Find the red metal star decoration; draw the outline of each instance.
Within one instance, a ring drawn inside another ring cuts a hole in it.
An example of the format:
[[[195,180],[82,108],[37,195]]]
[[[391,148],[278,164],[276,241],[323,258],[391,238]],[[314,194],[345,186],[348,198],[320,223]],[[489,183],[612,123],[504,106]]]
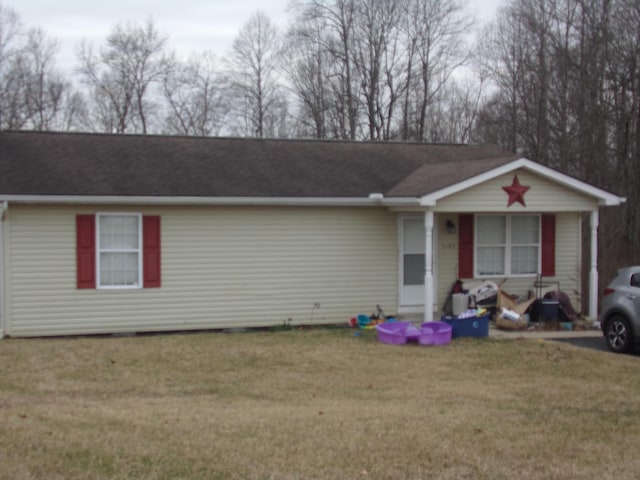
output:
[[[511,186],[503,186],[502,189],[509,195],[507,208],[508,207],[517,202],[521,204],[526,207],[524,196],[524,194],[532,187],[528,186],[524,186],[519,183],[518,176],[514,175],[513,182]]]

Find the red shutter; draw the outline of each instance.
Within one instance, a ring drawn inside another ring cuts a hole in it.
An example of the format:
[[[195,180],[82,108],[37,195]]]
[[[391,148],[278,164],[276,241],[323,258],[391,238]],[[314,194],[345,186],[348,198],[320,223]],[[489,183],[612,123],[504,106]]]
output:
[[[161,254],[160,231],[160,216],[143,216],[143,288],[157,288],[161,286]]]
[[[77,289],[93,289],[96,285],[95,270],[96,272],[95,259],[95,215],[76,215],[76,247],[77,269]]]
[[[541,217],[541,276],[555,276],[555,215],[551,214],[543,214]]]
[[[459,267],[459,278],[473,278],[474,266],[474,218],[472,214],[461,214],[458,218],[458,245]]]

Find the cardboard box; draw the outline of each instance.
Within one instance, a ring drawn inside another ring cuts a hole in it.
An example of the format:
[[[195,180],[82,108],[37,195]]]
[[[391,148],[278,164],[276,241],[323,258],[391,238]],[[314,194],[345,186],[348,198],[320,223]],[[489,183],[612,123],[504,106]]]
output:
[[[496,328],[507,330],[522,330],[528,328],[528,323],[524,316],[536,300],[535,297],[520,303],[518,303],[517,297],[510,295],[502,290],[500,290],[498,294],[496,324]],[[502,316],[501,312],[503,308],[519,315],[518,320],[511,320]]]
[[[522,315],[519,319],[515,321],[508,319],[504,318],[502,315],[498,315],[496,319],[496,327],[500,329],[509,330],[523,330],[527,328],[528,324]]]

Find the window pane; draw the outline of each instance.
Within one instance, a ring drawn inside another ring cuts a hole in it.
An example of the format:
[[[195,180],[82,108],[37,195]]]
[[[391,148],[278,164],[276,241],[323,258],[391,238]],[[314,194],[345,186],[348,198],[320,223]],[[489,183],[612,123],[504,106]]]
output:
[[[479,247],[477,250],[477,255],[478,257],[477,262],[478,274],[485,275],[504,274],[505,270],[505,248],[501,247]]]
[[[512,247],[511,270],[511,274],[532,274],[538,272],[538,247]]]
[[[506,216],[489,216],[483,215],[477,217],[477,237],[478,245],[504,245],[506,241]]]
[[[425,254],[405,254],[403,258],[404,268],[404,285],[424,285],[425,265]]]
[[[539,244],[539,217],[535,216],[513,216],[511,219],[511,236],[513,244]]]
[[[136,215],[112,215],[106,214],[99,216],[99,272],[100,286],[123,287],[140,286],[140,271],[139,266],[140,254],[140,217]]]
[[[100,245],[101,249],[113,250],[114,249],[138,249],[138,217],[128,215],[116,216],[111,214],[106,216],[100,216]]]
[[[138,283],[138,253],[100,253],[100,284],[103,286],[136,286]]]
[[[417,219],[408,219],[403,222],[404,231],[403,236],[404,252],[411,253],[419,253],[424,252],[425,246],[425,236],[424,221]]]

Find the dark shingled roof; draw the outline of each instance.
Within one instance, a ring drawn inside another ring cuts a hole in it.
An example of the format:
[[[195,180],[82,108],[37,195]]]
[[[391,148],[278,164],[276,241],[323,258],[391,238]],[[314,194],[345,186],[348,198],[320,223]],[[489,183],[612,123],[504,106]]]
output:
[[[492,145],[462,145],[372,142],[225,138],[37,132],[0,132],[0,195],[131,196],[254,197],[366,197],[373,192],[395,197],[416,197],[428,194],[514,160],[514,154]]]

